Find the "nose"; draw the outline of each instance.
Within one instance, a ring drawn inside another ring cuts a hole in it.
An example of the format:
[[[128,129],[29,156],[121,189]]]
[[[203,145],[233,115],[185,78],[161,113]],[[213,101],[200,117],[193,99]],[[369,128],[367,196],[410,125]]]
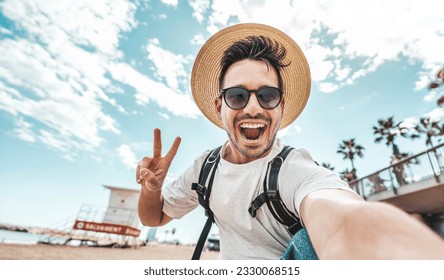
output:
[[[255,116],[259,113],[262,113],[263,109],[260,105],[256,96],[256,93],[252,93],[246,106],[243,110],[245,114],[250,114],[251,116]]]

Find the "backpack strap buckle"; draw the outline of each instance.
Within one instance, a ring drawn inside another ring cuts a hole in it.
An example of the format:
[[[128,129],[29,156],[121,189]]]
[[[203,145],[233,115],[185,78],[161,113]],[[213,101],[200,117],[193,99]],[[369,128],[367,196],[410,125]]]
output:
[[[206,192],[207,188],[198,183],[192,183],[191,189],[196,191],[199,195],[204,196],[206,195]]]
[[[258,209],[265,203],[267,202],[267,193],[264,192],[261,194],[252,201],[251,205],[248,210],[248,211],[252,217],[255,217]]]
[[[252,217],[255,217],[256,215],[257,210],[261,207],[259,206],[255,203],[253,202],[255,202],[254,200],[251,204],[251,205],[248,209],[248,211]]]
[[[299,219],[297,219],[297,221],[292,225],[288,227],[288,231],[293,235],[295,235],[299,230],[303,228],[303,227]]]

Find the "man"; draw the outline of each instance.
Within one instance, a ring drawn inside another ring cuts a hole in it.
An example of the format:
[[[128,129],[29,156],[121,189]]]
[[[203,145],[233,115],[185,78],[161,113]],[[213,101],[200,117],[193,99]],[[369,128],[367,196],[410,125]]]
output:
[[[199,53],[193,67],[191,83],[194,100],[205,116],[212,122],[227,132],[228,138],[220,153],[221,158],[216,171],[210,199],[210,206],[220,233],[221,250],[220,257],[224,259],[278,259],[284,253],[303,250],[305,245],[294,239],[272,215],[267,207],[261,207],[254,218],[248,212],[249,205],[261,192],[267,165],[283,148],[283,144],[276,137],[277,131],[292,123],[302,111],[308,99],[310,88],[310,73],[306,59],[297,44],[284,33],[274,28],[259,24],[238,24],[218,32],[207,41]],[[436,234],[398,209],[386,204],[365,201],[329,170],[316,165],[307,151],[300,149],[291,151],[281,167],[279,174],[279,188],[282,199],[287,208],[300,217],[307,230],[318,257],[322,259],[403,259],[444,258],[444,243]],[[142,185],[139,201],[139,214],[142,222],[149,226],[161,226],[176,218],[180,218],[198,206],[197,194],[191,188],[191,184],[197,182],[202,164],[209,151],[205,152],[182,175],[169,185],[162,188],[168,169],[178,149],[181,140],[177,137],[168,153],[162,157],[160,129],[154,130],[154,143],[153,156],[143,158],[136,171],[136,180]]]

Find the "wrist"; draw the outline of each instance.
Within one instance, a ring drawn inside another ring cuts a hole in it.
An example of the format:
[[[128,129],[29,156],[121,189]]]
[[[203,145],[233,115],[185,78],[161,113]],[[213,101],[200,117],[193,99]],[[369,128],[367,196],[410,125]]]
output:
[[[156,192],[160,192],[162,188],[161,186],[159,187],[154,187],[146,182],[147,181],[143,181],[142,184],[142,190],[144,190],[148,192],[154,193]]]

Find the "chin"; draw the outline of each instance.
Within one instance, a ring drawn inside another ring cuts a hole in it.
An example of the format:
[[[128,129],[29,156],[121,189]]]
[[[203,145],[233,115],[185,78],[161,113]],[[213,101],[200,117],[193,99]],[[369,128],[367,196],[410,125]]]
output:
[[[269,149],[262,149],[258,148],[258,149],[245,148],[245,149],[240,150],[240,152],[245,158],[252,159],[261,158],[263,155],[269,151]]]
[[[260,139],[263,140],[259,143],[251,143],[251,141],[245,141],[245,138],[244,140],[242,135],[238,137],[235,142],[232,141],[242,156],[249,159],[261,158],[263,155],[268,153],[272,147],[274,140],[275,139]]]

